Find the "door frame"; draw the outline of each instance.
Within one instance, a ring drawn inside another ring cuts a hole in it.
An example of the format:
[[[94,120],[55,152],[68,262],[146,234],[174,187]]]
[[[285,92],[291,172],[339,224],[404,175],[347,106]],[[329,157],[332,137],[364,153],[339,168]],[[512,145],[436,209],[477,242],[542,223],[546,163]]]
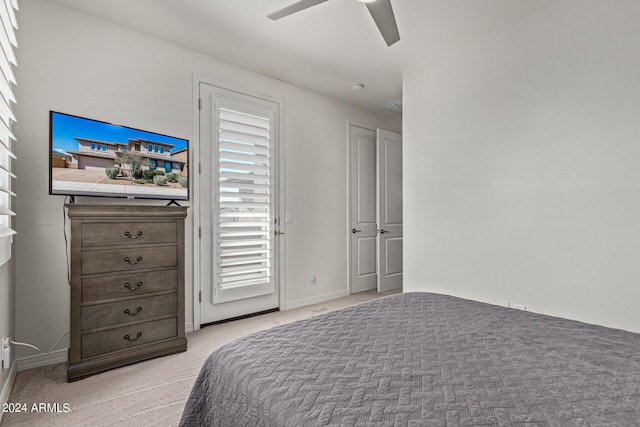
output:
[[[193,241],[192,254],[193,282],[192,286],[193,316],[193,331],[199,330],[201,326],[201,302],[202,278],[201,271],[202,267],[201,248],[202,240],[200,236],[203,219],[202,193],[206,186],[201,181],[202,158],[201,154],[202,142],[200,136],[200,85],[205,84],[219,87],[224,89],[242,94],[264,99],[279,104],[278,120],[279,132],[277,165],[278,169],[277,188],[278,194],[276,202],[281,217],[285,211],[285,128],[284,124],[285,108],[285,100],[253,89],[250,89],[194,73],[192,83],[192,139],[189,152],[189,164],[191,168],[191,203],[193,223]],[[285,307],[285,273],[286,233],[280,236],[276,252],[277,264],[275,269],[276,285],[278,290],[279,308]],[[286,221],[279,220],[281,232],[286,232]]]
[[[351,228],[351,219],[352,209],[351,202],[352,198],[351,183],[351,176],[352,172],[351,167],[351,127],[354,126],[377,132],[378,127],[363,123],[355,120],[347,119],[347,157],[346,155],[347,163],[347,211],[346,215],[347,220],[346,224],[345,233],[347,241],[347,282],[348,286],[347,291],[350,296],[352,293],[352,279],[351,275],[352,267],[351,257],[353,248],[352,249]]]

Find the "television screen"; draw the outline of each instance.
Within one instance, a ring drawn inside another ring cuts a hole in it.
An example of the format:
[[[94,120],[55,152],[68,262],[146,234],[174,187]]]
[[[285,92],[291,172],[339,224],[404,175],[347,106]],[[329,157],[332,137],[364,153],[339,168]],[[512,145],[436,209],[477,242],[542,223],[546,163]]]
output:
[[[188,200],[189,194],[188,140],[52,111],[50,115],[50,195],[122,197],[131,198],[146,198],[172,200]]]

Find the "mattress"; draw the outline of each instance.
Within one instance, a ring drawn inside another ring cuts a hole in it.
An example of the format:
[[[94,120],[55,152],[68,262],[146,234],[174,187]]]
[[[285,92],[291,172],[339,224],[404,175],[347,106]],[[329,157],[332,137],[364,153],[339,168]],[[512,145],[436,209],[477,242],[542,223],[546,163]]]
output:
[[[181,426],[549,426],[640,426],[640,334],[613,329],[433,293],[407,293],[393,295],[250,335],[216,350],[204,364],[192,390],[181,419]]]

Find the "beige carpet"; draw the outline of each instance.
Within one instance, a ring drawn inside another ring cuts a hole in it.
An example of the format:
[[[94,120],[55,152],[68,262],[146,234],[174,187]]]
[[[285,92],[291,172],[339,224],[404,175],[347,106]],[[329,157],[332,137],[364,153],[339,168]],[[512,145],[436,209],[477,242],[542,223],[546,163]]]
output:
[[[188,348],[187,352],[155,359],[116,369],[72,383],[66,383],[66,363],[19,372],[8,402],[26,404],[27,413],[4,413],[1,426],[93,426],[176,426],[179,421],[183,408],[196,377],[204,361],[213,350],[235,339],[251,333],[362,302],[385,295],[371,291],[285,312],[277,312],[204,328],[199,331],[188,334]],[[34,403],[50,404],[49,410],[54,409],[57,403],[60,412],[30,411]]]

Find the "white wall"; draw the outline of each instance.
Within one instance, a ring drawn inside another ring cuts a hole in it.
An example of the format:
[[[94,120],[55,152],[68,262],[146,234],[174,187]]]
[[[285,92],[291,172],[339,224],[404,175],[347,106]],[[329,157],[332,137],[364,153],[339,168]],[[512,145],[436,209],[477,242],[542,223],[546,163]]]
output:
[[[494,303],[500,300],[527,305],[531,310],[640,332],[640,242],[640,25],[640,1],[567,0],[550,9],[477,41],[432,68],[415,67],[404,74],[405,289],[438,292]]]
[[[285,100],[285,116],[286,210],[294,213],[294,223],[286,227],[286,296],[288,305],[347,291],[347,217],[346,190],[347,118],[395,130],[400,126],[399,121],[372,114],[300,88],[256,74],[178,46],[77,13],[41,0],[31,0],[21,4],[20,14],[17,127],[18,183],[16,257],[16,334],[19,339],[47,349],[69,328],[69,299],[63,231],[63,197],[48,195],[48,111],[53,110],[103,120],[193,140],[192,82],[195,74]],[[187,321],[192,321],[193,252],[187,252]],[[187,246],[192,247],[193,211],[187,218]],[[319,282],[314,286],[307,284],[309,271],[317,272]],[[26,365],[33,351],[21,349],[21,356]],[[80,198],[82,203],[101,203],[107,200]],[[64,350],[53,358],[64,357],[65,340],[58,346]]]

